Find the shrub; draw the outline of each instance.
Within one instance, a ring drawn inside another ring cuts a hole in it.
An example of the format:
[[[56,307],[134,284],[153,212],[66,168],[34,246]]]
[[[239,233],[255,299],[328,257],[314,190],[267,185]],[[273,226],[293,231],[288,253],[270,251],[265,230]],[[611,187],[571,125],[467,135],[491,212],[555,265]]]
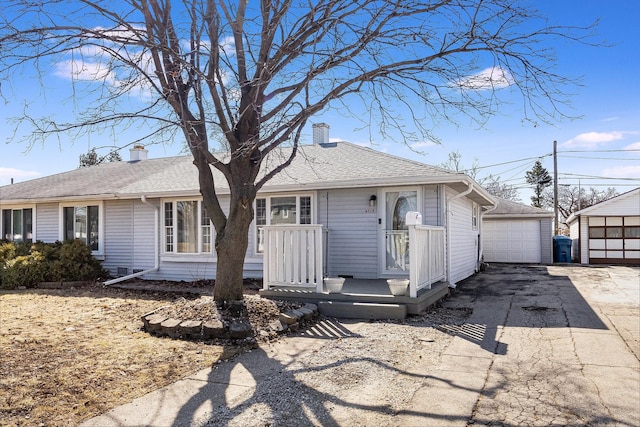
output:
[[[0,244],[0,266],[4,265],[6,261],[15,258],[16,254],[16,250],[15,245],[11,242],[6,241],[2,241]]]
[[[57,258],[54,259],[54,254],[50,255],[52,260],[50,273],[51,281],[64,281],[93,280],[108,277],[108,273],[103,269],[99,260],[92,256],[91,249],[80,240],[74,240],[72,241],[65,241],[60,248]]]
[[[35,250],[31,254],[25,255],[20,255],[6,261],[2,275],[2,288],[13,288],[21,286],[30,287],[35,287],[40,282],[45,281],[47,266],[41,254]]]
[[[50,281],[90,281],[108,277],[108,272],[102,268],[100,261],[93,257],[90,249],[80,240],[50,243],[36,242],[32,245],[24,244],[15,244],[11,242],[0,244],[0,288],[9,289],[20,286],[35,287],[39,282]]]

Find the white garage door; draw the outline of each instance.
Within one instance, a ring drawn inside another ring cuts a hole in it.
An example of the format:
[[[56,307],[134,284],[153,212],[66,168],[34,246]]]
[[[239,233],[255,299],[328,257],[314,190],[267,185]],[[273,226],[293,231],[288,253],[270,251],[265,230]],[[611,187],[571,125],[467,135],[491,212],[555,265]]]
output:
[[[525,263],[541,263],[540,222],[537,220],[485,220],[483,223],[483,234],[484,258],[486,262]]]

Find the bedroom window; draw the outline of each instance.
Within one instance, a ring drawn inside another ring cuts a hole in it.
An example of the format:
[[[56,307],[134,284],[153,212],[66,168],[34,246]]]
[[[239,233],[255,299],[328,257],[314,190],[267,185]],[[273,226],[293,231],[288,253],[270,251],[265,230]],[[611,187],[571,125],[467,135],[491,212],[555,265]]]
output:
[[[312,200],[311,196],[273,196],[257,198],[255,203],[256,207],[255,211],[256,233],[256,253],[262,253],[264,249],[264,238],[262,226],[266,225],[307,224],[312,224]]]
[[[175,201],[169,201],[164,203],[164,245],[166,253],[182,253],[186,254],[211,253],[213,248],[212,241],[212,224],[201,201],[193,200],[177,200]]]
[[[32,208],[26,209],[2,209],[2,239],[15,242],[33,243],[33,221]]]
[[[63,240],[71,240],[78,239],[82,241],[94,251],[100,251],[100,207],[97,205],[87,205],[85,206],[67,206],[63,207]]]

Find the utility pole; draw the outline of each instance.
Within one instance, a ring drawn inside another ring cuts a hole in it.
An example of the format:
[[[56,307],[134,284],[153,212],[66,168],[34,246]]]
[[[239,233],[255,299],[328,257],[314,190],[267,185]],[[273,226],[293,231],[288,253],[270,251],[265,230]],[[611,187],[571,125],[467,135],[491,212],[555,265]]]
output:
[[[555,139],[553,142],[553,152],[554,174],[554,186],[553,190],[554,196],[554,235],[558,235],[559,230],[558,223],[558,180],[557,157],[557,142]]]

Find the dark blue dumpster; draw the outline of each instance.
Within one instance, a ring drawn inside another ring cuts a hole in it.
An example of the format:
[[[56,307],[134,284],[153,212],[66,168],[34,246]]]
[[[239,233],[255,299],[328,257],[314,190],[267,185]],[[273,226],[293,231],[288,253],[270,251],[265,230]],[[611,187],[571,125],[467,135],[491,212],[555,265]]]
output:
[[[558,235],[553,237],[553,258],[554,262],[563,263],[571,263],[571,251],[572,241],[569,237]]]

